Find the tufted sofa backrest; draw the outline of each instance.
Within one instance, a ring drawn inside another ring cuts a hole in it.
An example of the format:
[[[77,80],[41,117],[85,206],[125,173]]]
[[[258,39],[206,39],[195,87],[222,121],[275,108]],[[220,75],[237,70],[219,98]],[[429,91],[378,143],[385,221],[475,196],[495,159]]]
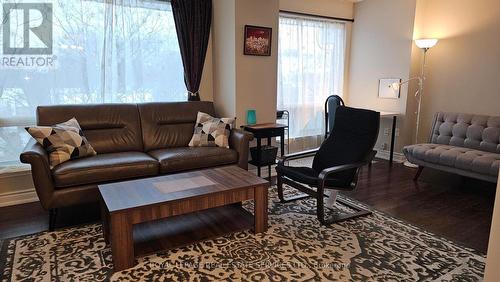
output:
[[[443,144],[468,148],[496,153],[500,153],[500,117],[457,113],[453,113],[437,112],[434,117],[431,134],[430,143],[439,144]]]

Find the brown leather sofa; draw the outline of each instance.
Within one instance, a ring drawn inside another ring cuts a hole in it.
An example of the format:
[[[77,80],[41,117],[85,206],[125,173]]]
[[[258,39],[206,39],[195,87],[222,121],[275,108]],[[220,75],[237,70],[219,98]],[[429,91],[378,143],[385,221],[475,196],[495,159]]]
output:
[[[215,116],[214,106],[212,102],[181,102],[173,103],[74,105],[42,106],[37,108],[37,125],[51,125],[63,122],[75,117],[78,121],[85,135],[98,154],[95,156],[68,161],[50,169],[47,153],[33,138],[20,156],[21,162],[31,164],[32,176],[37,194],[43,207],[51,212],[49,228],[53,228],[57,208],[98,201],[99,197],[97,188],[99,184],[202,168],[232,164],[236,164],[242,168],[247,169],[249,142],[253,137],[250,133],[236,129],[232,130],[229,141],[231,148],[209,147],[187,147],[192,136],[198,110]]]

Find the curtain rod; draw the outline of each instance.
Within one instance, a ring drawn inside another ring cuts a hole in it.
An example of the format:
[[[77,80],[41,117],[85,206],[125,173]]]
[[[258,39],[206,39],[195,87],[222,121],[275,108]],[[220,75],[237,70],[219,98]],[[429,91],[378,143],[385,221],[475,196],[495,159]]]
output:
[[[299,12],[290,11],[284,10],[280,10],[281,13],[285,13],[294,15],[321,18],[333,20],[344,21],[350,22],[354,22],[354,19],[344,18],[337,17],[333,17],[318,15],[305,13]]]

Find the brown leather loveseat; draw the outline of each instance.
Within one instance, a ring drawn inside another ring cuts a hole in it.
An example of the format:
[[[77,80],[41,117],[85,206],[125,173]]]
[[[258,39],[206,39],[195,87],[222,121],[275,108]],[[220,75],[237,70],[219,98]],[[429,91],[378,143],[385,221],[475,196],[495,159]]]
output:
[[[47,155],[44,149],[33,139],[29,142],[20,158],[22,162],[31,164],[32,176],[37,194],[43,207],[51,212],[49,228],[53,229],[56,208],[99,201],[97,186],[99,184],[202,168],[232,164],[236,164],[247,170],[248,148],[249,142],[252,138],[252,134],[236,129],[232,130],[229,141],[231,148],[209,147],[187,147],[192,136],[198,110],[215,116],[214,106],[212,102],[181,102],[174,103],[75,105],[41,106],[37,108],[37,124],[47,126],[63,122],[75,117],[78,121],[85,135],[98,154],[95,156],[68,161],[50,169]]]

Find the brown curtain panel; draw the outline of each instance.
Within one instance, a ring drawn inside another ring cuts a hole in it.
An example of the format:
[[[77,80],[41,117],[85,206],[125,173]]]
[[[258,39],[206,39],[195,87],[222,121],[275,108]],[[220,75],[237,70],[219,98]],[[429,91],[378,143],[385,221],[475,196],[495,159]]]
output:
[[[212,0],[171,0],[171,4],[175,23],[178,40],[184,68],[184,78],[188,93],[188,101],[200,101],[199,90],[208,44],[211,26],[212,10]]]

